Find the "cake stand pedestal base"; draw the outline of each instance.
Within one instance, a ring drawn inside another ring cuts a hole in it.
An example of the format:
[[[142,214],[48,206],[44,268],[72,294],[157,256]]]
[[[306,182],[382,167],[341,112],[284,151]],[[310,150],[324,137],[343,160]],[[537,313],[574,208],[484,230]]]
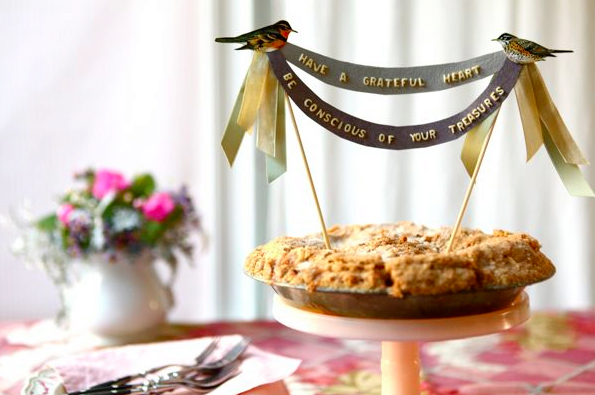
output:
[[[526,321],[530,317],[529,298],[524,291],[510,306],[493,312],[466,316],[428,319],[375,319],[334,316],[301,309],[292,306],[279,296],[274,296],[273,313],[276,320],[289,327],[300,331],[327,337],[372,340],[382,341],[382,358],[381,362],[382,384],[382,395],[420,395],[420,374],[419,341],[432,341],[449,340],[484,335],[505,331]]]

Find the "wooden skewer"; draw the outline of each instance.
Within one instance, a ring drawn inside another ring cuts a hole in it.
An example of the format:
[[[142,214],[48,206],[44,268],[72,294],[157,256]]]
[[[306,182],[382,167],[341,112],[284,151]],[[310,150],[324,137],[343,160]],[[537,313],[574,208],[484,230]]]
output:
[[[493,121],[482,145],[478,159],[476,164],[464,198],[462,206],[460,210],[454,226],[445,252],[448,253],[450,252],[453,246],[455,238],[460,228],[462,220],[466,211],[469,200],[474,186],[489,142],[499,113],[499,109],[498,112],[495,116]]]
[[[320,223],[322,229],[322,233],[325,245],[327,249],[331,249],[331,246],[322,212],[320,206],[311,173],[307,159],[298,128],[292,107],[291,103],[286,92],[285,94],[285,98],[288,106],[294,129],[305,168],[312,193],[315,203]]]

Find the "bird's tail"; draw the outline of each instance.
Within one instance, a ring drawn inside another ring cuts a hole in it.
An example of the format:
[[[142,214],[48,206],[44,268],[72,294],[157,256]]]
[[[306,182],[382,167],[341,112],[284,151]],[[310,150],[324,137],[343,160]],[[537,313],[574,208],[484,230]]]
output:
[[[575,51],[572,50],[550,50],[551,53],[571,53]]]
[[[234,43],[243,42],[246,40],[239,39],[236,37],[220,37],[215,39],[215,42],[222,43]]]

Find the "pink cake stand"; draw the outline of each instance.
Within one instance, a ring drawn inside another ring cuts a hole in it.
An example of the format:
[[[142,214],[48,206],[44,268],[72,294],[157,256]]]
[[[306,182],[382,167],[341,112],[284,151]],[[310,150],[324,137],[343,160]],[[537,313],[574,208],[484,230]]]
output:
[[[293,307],[276,294],[273,306],[273,314],[276,320],[286,326],[300,331],[327,337],[372,340],[382,341],[381,371],[382,375],[382,395],[420,395],[420,372],[419,341],[437,341],[464,338],[502,332],[525,322],[530,317],[529,298],[524,291],[510,306],[493,312],[459,317],[422,319],[377,319],[342,317],[318,313]]]

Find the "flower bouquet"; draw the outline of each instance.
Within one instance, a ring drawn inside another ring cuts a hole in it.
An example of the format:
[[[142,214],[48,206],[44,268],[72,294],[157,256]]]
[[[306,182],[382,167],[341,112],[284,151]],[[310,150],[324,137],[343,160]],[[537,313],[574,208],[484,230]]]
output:
[[[140,260],[151,263],[155,260],[162,260],[170,266],[173,276],[180,256],[191,258],[193,247],[191,241],[192,233],[200,231],[200,223],[192,202],[185,188],[172,192],[158,191],[154,178],[149,174],[139,175],[129,180],[116,171],[105,170],[90,170],[74,175],[78,185],[61,196],[55,211],[40,218],[32,220],[21,226],[23,232],[13,245],[13,252],[32,263],[40,264],[61,291],[63,315],[69,312],[64,290],[78,280],[73,266],[77,264],[91,266],[103,262],[112,266],[123,265]]]

